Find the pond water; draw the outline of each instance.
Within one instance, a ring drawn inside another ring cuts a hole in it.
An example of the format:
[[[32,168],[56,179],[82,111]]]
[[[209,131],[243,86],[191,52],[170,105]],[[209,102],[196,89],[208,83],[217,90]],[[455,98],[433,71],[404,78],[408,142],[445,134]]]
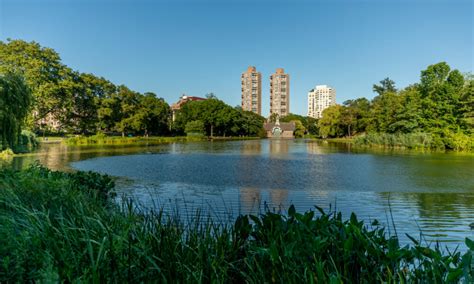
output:
[[[198,208],[217,218],[233,218],[239,214],[258,213],[265,209],[285,211],[290,204],[294,204],[298,211],[314,210],[316,205],[328,211],[335,208],[348,218],[351,212],[355,212],[359,218],[368,221],[376,219],[389,228],[391,234],[396,233],[404,241],[408,241],[405,234],[415,237],[429,243],[438,240],[448,247],[465,249],[464,242],[465,236],[474,239],[474,231],[470,230],[469,224],[474,222],[474,156],[470,154],[446,153],[425,153],[406,151],[390,151],[356,150],[348,144],[334,143],[306,140],[254,140],[244,141],[184,143],[155,146],[117,147],[68,147],[60,144],[44,145],[37,153],[14,158],[11,162],[17,169],[37,161],[53,169],[72,170],[90,170],[119,177],[116,188],[120,196],[130,197],[146,208],[159,208],[176,211],[183,216],[192,216]]]

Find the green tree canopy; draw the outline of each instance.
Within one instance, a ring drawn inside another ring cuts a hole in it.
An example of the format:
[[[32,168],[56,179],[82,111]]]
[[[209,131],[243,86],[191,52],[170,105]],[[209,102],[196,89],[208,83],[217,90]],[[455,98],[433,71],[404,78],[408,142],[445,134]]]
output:
[[[8,72],[2,76],[0,73],[0,127],[1,149],[3,150],[7,148],[15,149],[18,144],[18,140],[26,117],[28,115],[32,100],[30,91],[23,77],[17,74]]]

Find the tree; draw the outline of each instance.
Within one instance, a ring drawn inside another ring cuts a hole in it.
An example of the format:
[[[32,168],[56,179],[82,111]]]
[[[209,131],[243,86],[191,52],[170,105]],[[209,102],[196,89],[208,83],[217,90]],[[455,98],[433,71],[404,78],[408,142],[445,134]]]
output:
[[[304,137],[305,131],[306,133],[306,128],[305,128],[300,120],[294,120],[292,121],[295,125],[294,135],[296,138],[300,138]]]
[[[155,135],[163,135],[169,133],[169,127],[171,112],[170,106],[167,104],[163,98],[159,98],[153,93],[149,92],[145,93],[141,100],[140,106],[141,112],[144,112],[145,124],[144,130],[147,135],[149,131]]]
[[[70,94],[68,96],[72,98],[66,106],[67,111],[61,118],[63,125],[70,131],[74,133],[83,133],[81,134],[95,133],[97,129],[98,119],[98,103],[99,97],[94,93],[94,89],[93,81],[91,79],[91,75],[81,74],[75,71],[72,78],[64,81]]]
[[[370,112],[370,116],[371,118],[368,124],[367,128],[369,131],[382,132],[384,133],[391,132],[390,125],[396,121],[395,115],[402,106],[400,97],[398,94],[391,92],[385,92],[380,95],[375,97],[372,101]]]
[[[419,90],[414,86],[410,86],[400,92],[400,96],[401,106],[395,113],[394,121],[388,126],[389,132],[396,133],[411,133],[421,131],[422,117],[421,96]]]
[[[427,67],[427,69],[422,71],[419,88],[421,96],[422,106],[422,125],[423,129],[429,132],[435,132],[445,128],[448,131],[457,131],[458,126],[462,116],[460,109],[458,109],[461,97],[461,93],[464,83],[464,79],[460,72],[456,70],[450,71],[450,67],[444,61]]]
[[[460,111],[460,125],[466,132],[470,133],[474,133],[474,78],[470,78],[466,76],[466,82],[462,92],[459,109]]]
[[[240,111],[240,115],[242,119],[243,122],[238,124],[243,131],[237,134],[239,134],[249,136],[262,136],[262,132],[264,132],[263,125],[265,121],[265,118],[253,112],[249,111]]]
[[[8,72],[5,74],[0,76],[0,127],[1,149],[3,150],[7,148],[15,149],[18,144],[18,139],[20,135],[25,119],[29,112],[32,101],[31,93],[23,77],[17,74]]]
[[[191,135],[203,135],[205,132],[205,127],[203,122],[199,120],[195,120],[187,123],[185,128],[185,132],[188,136]]]
[[[450,69],[449,65],[445,62],[442,62],[428,66],[426,70],[421,71],[421,75],[420,86],[423,94],[427,94],[434,90],[438,86],[442,84],[446,80],[448,75],[449,75]]]
[[[71,99],[68,89],[68,83],[64,84],[64,81],[70,79],[72,75],[72,71],[63,64],[59,56],[53,49],[42,47],[37,42],[27,42],[20,40],[10,40],[5,43],[0,41],[0,73],[12,72],[20,75],[24,77],[27,85],[32,92],[34,100],[32,119],[33,126],[38,127],[38,122],[49,115],[56,117],[63,117],[67,111],[66,107]]]
[[[279,117],[278,113],[272,113],[269,118],[269,122],[271,123],[275,123],[277,119],[278,117],[279,119]]]
[[[318,135],[319,133],[318,120],[312,117],[306,117],[306,124],[304,124],[304,125],[306,129],[308,134],[314,135]]]
[[[395,87],[395,82],[388,78],[388,77],[380,81],[380,85],[373,84],[373,91],[381,95],[388,92],[394,93],[398,91],[397,90]]]
[[[319,129],[320,134],[322,138],[343,136],[344,131],[341,127],[341,120],[340,122],[342,106],[338,105],[334,105],[327,108],[323,111],[322,116],[318,123]]]
[[[221,110],[226,107],[225,103],[217,99],[210,99],[203,101],[194,101],[187,104],[196,104],[200,107],[198,109],[200,113],[199,116],[202,120],[204,122],[205,126],[208,131],[210,137],[214,137],[214,128],[220,126],[225,125],[226,119],[223,118],[223,116],[226,113]],[[233,108],[226,106],[231,109]]]

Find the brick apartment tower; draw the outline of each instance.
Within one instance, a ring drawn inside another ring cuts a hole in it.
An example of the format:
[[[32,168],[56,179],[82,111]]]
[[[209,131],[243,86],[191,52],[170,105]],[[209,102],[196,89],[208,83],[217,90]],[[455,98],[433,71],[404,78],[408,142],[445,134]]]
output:
[[[251,111],[260,115],[261,115],[261,73],[257,71],[255,67],[249,66],[247,70],[243,73],[241,77],[242,95],[242,109],[246,111]]]
[[[281,117],[288,115],[290,112],[289,95],[289,85],[290,81],[289,74],[285,74],[283,68],[277,68],[275,73],[270,76],[270,115],[277,113]]]

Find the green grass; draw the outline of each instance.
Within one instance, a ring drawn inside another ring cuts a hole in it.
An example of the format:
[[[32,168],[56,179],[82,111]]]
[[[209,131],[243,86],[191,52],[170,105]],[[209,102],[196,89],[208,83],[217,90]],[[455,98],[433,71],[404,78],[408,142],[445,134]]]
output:
[[[193,141],[203,141],[207,139],[206,137],[123,137],[115,136],[96,135],[92,136],[82,136],[70,137],[64,142],[69,145],[120,145],[141,144],[147,144],[151,145],[158,144],[178,142]]]
[[[389,236],[377,222],[366,224],[353,216],[344,221],[340,213],[319,211],[300,214],[291,206],[286,215],[269,212],[258,216],[240,216],[231,224],[218,223],[197,213],[193,220],[187,222],[159,211],[145,214],[128,201],[118,204],[111,202],[113,182],[109,177],[93,173],[73,173],[53,172],[38,165],[23,171],[0,170],[0,282],[148,282],[204,282],[233,283],[251,282],[256,283],[274,282],[287,283],[344,283],[348,282],[379,283],[454,283],[473,280],[472,264],[472,252],[443,252],[437,245],[433,248],[423,246],[414,239],[412,246],[401,246],[395,236]],[[474,251],[474,243],[467,239],[466,244]]]
[[[209,138],[205,136],[189,136],[167,137],[158,137],[154,136],[150,137],[130,137],[108,136],[102,135],[98,135],[88,136],[81,136],[71,137],[65,140],[64,142],[69,145],[75,145],[79,146],[84,145],[129,145],[133,144],[144,145],[155,145],[168,143],[181,142],[188,142],[207,141]],[[248,140],[259,139],[254,137],[213,137],[212,140]]]
[[[325,138],[327,139],[316,138],[316,140],[327,141],[338,143],[353,143],[354,141],[354,139],[352,138]]]
[[[60,143],[66,140],[67,138],[55,136],[48,136],[42,137],[43,136],[37,138],[37,139],[39,143]]]

